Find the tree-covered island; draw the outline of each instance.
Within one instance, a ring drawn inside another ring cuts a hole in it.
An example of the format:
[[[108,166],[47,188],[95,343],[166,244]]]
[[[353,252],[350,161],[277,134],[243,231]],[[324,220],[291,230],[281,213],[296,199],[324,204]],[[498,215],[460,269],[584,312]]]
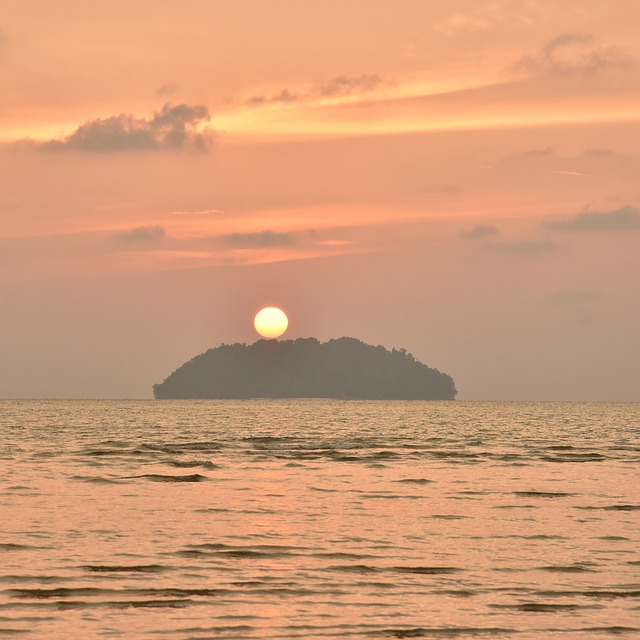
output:
[[[454,400],[457,394],[453,378],[418,361],[404,349],[390,351],[382,346],[371,346],[353,338],[344,337],[323,343],[314,338],[304,338],[293,340],[260,340],[251,345],[239,344],[225,344],[194,357],[175,371],[163,382],[153,386],[154,396],[159,399],[302,398]]]

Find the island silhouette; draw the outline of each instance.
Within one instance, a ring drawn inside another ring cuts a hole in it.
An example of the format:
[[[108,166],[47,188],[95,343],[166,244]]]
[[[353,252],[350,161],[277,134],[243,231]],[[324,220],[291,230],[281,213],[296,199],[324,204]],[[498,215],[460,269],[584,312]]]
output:
[[[255,398],[320,398],[430,400],[454,400],[457,394],[453,378],[418,361],[404,349],[387,350],[384,346],[371,346],[355,338],[343,337],[323,343],[314,338],[303,338],[292,340],[260,340],[250,345],[239,343],[212,348],[183,364],[161,383],[152,387],[156,399],[232,399]]]

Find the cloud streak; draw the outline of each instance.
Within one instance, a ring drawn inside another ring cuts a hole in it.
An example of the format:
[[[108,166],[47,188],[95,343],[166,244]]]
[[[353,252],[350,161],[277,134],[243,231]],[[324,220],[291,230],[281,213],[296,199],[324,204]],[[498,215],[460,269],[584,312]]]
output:
[[[467,231],[460,232],[460,237],[469,240],[478,240],[496,236],[500,233],[498,227],[491,225],[478,225]]]
[[[433,27],[435,31],[450,37],[460,34],[483,31],[508,23],[518,23],[528,26],[534,22],[539,12],[538,8],[536,3],[511,2],[503,3],[488,2],[480,4],[473,9],[465,12],[454,12],[442,20],[435,23]]]
[[[165,83],[156,89],[155,95],[159,97],[165,97],[174,94],[177,90],[179,86],[175,83]]]
[[[561,232],[599,232],[622,231],[640,231],[640,209],[630,206],[626,206],[619,209],[607,212],[584,212],[570,218],[550,221],[543,223],[544,227],[551,230]]]
[[[389,84],[389,81],[376,74],[365,74],[357,76],[340,75],[325,83],[318,85],[307,91],[295,92],[286,88],[277,93],[269,95],[262,94],[252,96],[244,101],[245,106],[256,107],[273,104],[286,104],[317,101],[317,100],[347,97],[360,94],[370,94]]]
[[[559,175],[563,175],[577,177],[587,177],[591,178],[595,177],[594,175],[576,171],[564,170],[555,170],[554,173]]]
[[[156,241],[162,239],[166,236],[166,232],[164,228],[158,225],[153,226],[144,226],[133,228],[129,230],[117,233],[115,236],[117,240],[127,243],[144,243]]]
[[[580,73],[594,73],[606,68],[623,68],[629,66],[633,60],[628,55],[618,48],[609,46],[602,46],[595,44],[593,35],[586,33],[566,33],[553,38],[536,53],[522,57],[514,65],[514,70],[532,73],[563,74]]]
[[[220,236],[220,239],[230,246],[241,248],[257,248],[288,247],[296,244],[296,238],[294,234],[281,232],[267,231],[260,232],[234,233]]]
[[[160,111],[147,118],[124,114],[103,119],[95,119],[82,124],[71,134],[62,138],[50,140],[39,145],[42,149],[54,151],[70,150],[83,152],[104,153],[189,149],[199,151],[205,151],[212,145],[216,133],[202,126],[211,118],[205,106],[181,104],[175,105],[165,104]]]

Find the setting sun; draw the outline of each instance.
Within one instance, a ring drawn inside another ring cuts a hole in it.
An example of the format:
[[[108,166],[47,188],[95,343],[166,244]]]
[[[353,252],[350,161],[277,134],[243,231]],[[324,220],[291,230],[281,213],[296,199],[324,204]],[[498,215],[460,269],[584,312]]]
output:
[[[256,331],[262,336],[269,339],[279,337],[287,330],[288,324],[288,319],[286,315],[281,309],[274,307],[267,307],[259,311],[255,317],[254,324]]]

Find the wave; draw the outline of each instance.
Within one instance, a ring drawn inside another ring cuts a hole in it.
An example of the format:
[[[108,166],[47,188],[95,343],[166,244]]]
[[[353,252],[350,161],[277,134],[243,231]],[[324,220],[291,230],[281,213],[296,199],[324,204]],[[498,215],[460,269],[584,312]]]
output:
[[[490,604],[490,608],[499,609],[513,610],[515,611],[537,613],[546,613],[565,612],[576,611],[584,609],[594,609],[593,605],[564,604],[542,603],[529,603],[511,604]]]
[[[380,567],[363,564],[355,564],[351,565],[341,565],[329,566],[324,570],[353,573],[391,573],[408,574],[431,575],[448,575],[460,572],[462,569],[454,567],[420,566],[402,566]]]
[[[356,564],[352,565],[340,565],[330,566],[325,568],[326,571],[331,571],[353,573],[363,574],[374,573],[378,573],[382,571],[382,569],[368,565],[362,564]]]
[[[205,451],[218,451],[224,447],[223,443],[216,441],[192,441],[190,442],[181,442],[157,444],[146,444],[141,445],[142,450],[167,453],[179,453],[196,451],[200,452]]]
[[[520,450],[508,451],[493,451],[494,442],[490,439],[484,440],[463,438],[421,437],[415,438],[398,435],[391,437],[329,437],[267,435],[263,436],[247,436],[229,439],[135,443],[135,445],[120,441],[106,441],[74,453],[98,460],[103,457],[108,462],[111,458],[146,457],[164,454],[175,457],[191,453],[217,453],[240,449],[242,454],[255,456],[259,459],[283,458],[303,461],[329,458],[336,461],[368,463],[406,459],[415,460],[444,460],[452,464],[477,464],[489,461],[509,466],[525,466],[535,461],[554,463],[595,463],[624,458],[627,453],[635,454],[639,449],[621,446],[604,448],[598,451],[583,449],[569,444],[549,445],[522,443]],[[166,463],[175,466],[202,466],[206,468],[215,468],[211,461],[178,461],[173,458]],[[633,456],[626,456],[630,461]]]
[[[544,455],[540,456],[541,460],[554,463],[575,463],[598,462],[604,461],[608,459],[605,455],[598,453],[566,453],[561,455],[555,456]]]
[[[89,572],[96,573],[162,573],[172,568],[163,565],[155,564],[150,564],[148,565],[83,565],[81,568]]]
[[[197,627],[179,628],[175,629],[170,632],[174,637],[178,637],[177,634],[189,634],[183,637],[196,638],[200,638],[202,634],[208,634],[206,637],[212,638],[239,639],[243,640],[249,637],[255,637],[259,629],[249,625],[240,624],[236,625],[217,625],[214,627]],[[243,619],[254,619],[256,616],[242,616]]]
[[[553,498],[559,498],[570,497],[576,494],[565,492],[550,492],[542,491],[530,490],[528,491],[515,491],[511,494],[521,497]]]
[[[150,602],[164,602],[168,600],[198,597],[203,598],[217,597],[229,593],[228,589],[214,588],[190,589],[169,587],[161,588],[108,589],[101,587],[56,587],[52,589],[27,589],[15,588],[4,591],[11,597],[23,600],[70,600],[78,604],[87,604],[91,601],[101,605],[109,603],[114,604],[132,603],[143,605]],[[113,598],[127,598],[127,600],[107,600]],[[131,598],[145,598],[145,600],[131,600]]]
[[[78,455],[94,457],[119,456],[127,453],[127,450],[117,449],[90,449],[86,450],[78,451]]]
[[[624,504],[618,504],[616,505],[611,505],[602,507],[603,510],[610,511],[636,511],[640,510],[640,505]]]
[[[380,635],[399,638],[432,637],[441,637],[445,638],[462,636],[467,637],[471,637],[485,635],[510,635],[518,633],[516,629],[492,627],[436,627],[428,628],[416,627],[418,628],[396,629],[387,629],[382,631]]]
[[[402,499],[417,500],[421,500],[427,497],[423,495],[412,495],[392,493],[381,493],[365,493],[360,496],[364,499],[387,499],[391,500]]]
[[[581,510],[593,510],[616,511],[636,511],[640,510],[640,505],[630,504],[613,504],[615,505],[598,506],[594,506],[588,505],[584,506],[580,505],[573,508]]]
[[[182,475],[145,474],[140,474],[142,475],[130,476],[125,477],[128,479],[133,479],[137,478],[144,479],[154,482],[183,483],[203,482],[210,479],[206,476],[198,474]]]
[[[401,567],[392,567],[391,570],[400,573],[406,573],[426,575],[447,575],[460,572],[462,569],[454,567],[433,567],[421,566],[405,567],[399,566]]]
[[[202,467],[210,470],[217,469],[221,468],[220,465],[214,464],[213,462],[205,460],[204,461],[196,460],[168,460],[164,462],[165,464],[179,468],[183,468]]]
[[[583,573],[596,572],[597,570],[583,564],[574,564],[570,565],[555,565],[543,566],[538,569],[549,572],[568,573]]]
[[[73,578],[66,576],[44,575],[13,575],[9,574],[7,575],[0,575],[0,583],[5,583],[13,585],[22,583],[31,584],[35,583],[48,584],[53,584],[72,581]]]
[[[5,552],[28,550],[34,550],[49,549],[50,547],[45,546],[41,546],[31,545],[20,543],[0,543],[0,551],[7,551]]]
[[[635,627],[631,627],[619,626],[613,625],[615,626],[595,627],[584,628],[577,630],[581,632],[592,633],[606,633],[614,635],[619,635],[629,633],[640,633],[640,628]]]
[[[97,607],[111,609],[163,609],[167,608],[172,609],[181,609],[191,605],[196,604],[196,602],[188,599],[163,599],[155,600],[119,600],[94,602],[90,601],[58,601],[51,603],[53,609],[59,611],[79,609],[93,609]]]
[[[609,599],[622,598],[640,598],[640,590],[607,590],[593,589],[591,590],[547,590],[534,592],[534,594],[540,597],[585,597]]]
[[[319,552],[310,554],[313,557],[332,559],[341,560],[357,560],[369,558],[373,558],[378,557],[370,554],[364,554],[341,552]]]
[[[45,599],[54,598],[83,597],[104,595],[112,591],[110,590],[94,587],[70,588],[59,587],[50,589],[34,588],[14,588],[6,590],[9,595],[16,598]]]
[[[185,548],[172,552],[171,555],[194,558],[211,556],[235,558],[272,558],[299,555],[309,550],[303,547],[295,547],[283,545],[263,545],[241,546],[229,545],[222,543],[205,543],[196,545],[190,545]]]
[[[123,484],[122,480],[118,479],[108,478],[101,476],[94,476],[74,475],[69,478],[75,481],[101,485],[106,485]]]

